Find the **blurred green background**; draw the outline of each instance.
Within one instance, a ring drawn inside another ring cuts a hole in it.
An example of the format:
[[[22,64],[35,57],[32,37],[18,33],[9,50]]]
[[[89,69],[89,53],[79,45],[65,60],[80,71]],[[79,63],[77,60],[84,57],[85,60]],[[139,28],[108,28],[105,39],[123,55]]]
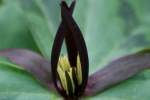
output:
[[[89,54],[90,66],[90,74],[101,68],[112,60],[125,55],[137,52],[150,47],[150,0],[76,0],[77,2],[75,10],[73,15],[80,28],[83,33],[87,46]],[[59,5],[61,0],[0,0],[0,49],[13,48],[24,48],[32,50],[41,54],[48,59],[50,59],[51,48],[53,43],[54,38],[58,27],[61,21],[60,14],[60,7]],[[5,60],[0,58],[0,100],[56,100],[60,97],[52,92],[44,88],[33,78],[26,72],[11,68],[13,66],[4,65]],[[93,97],[83,98],[89,100],[149,100],[150,96],[150,84],[150,71],[148,70],[141,73],[121,84],[100,94]],[[72,0],[65,0],[70,4]]]

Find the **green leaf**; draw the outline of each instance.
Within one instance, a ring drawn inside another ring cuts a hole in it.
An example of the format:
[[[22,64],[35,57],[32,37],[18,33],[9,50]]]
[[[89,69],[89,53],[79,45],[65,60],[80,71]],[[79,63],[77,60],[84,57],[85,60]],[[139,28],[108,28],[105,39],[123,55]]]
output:
[[[7,65],[1,65],[0,63],[0,76],[3,76],[0,79],[0,99],[3,100],[34,100],[32,99],[39,100],[47,100],[54,99],[55,97],[52,93],[43,87],[32,77],[31,76],[31,75],[21,70],[16,69],[12,68]]]
[[[146,40],[146,35],[150,34],[148,33],[137,33],[133,32],[135,28],[136,26],[137,28],[136,21],[136,14],[134,14],[134,10],[131,5],[130,5],[125,1],[111,0],[108,2],[104,0],[97,1],[95,0],[90,2],[89,3],[88,18],[86,23],[87,27],[85,33],[86,33],[85,38],[89,50],[90,62],[90,66],[92,66],[90,70],[92,72],[93,72],[109,62],[113,59],[127,54],[134,53],[147,47],[150,45],[150,40]],[[129,15],[124,14],[129,12]]]
[[[0,7],[2,5],[3,1],[1,0],[0,1]]]
[[[0,56],[0,65],[10,66],[14,68],[16,68],[22,70],[24,69],[19,66],[10,62],[8,59]]]
[[[42,12],[41,6],[40,8],[38,3],[39,2],[37,2],[33,0],[21,0],[23,1],[19,1],[20,5],[21,9],[22,7],[22,13],[23,11],[24,18],[26,21],[26,25],[29,30],[32,34],[31,35],[33,36],[34,40],[39,48],[41,52],[46,58],[50,59],[51,46],[52,46],[53,41],[53,37],[49,28],[48,21],[46,18],[46,16],[44,16],[44,12]]]
[[[53,42],[52,35],[51,36],[50,32],[48,28],[48,25],[42,17],[37,15],[33,13],[28,13],[27,16],[27,21],[28,21],[27,23],[28,27],[32,33],[32,35],[34,38],[34,39],[43,55],[44,57],[45,55],[45,57],[50,59],[50,57],[51,47]]]
[[[1,6],[0,11],[0,49],[9,48],[26,48],[31,49],[37,51],[39,51],[30,33],[25,24],[25,22],[22,16],[22,14],[20,10],[19,8],[18,10],[18,4],[14,2],[15,3],[5,3]]]

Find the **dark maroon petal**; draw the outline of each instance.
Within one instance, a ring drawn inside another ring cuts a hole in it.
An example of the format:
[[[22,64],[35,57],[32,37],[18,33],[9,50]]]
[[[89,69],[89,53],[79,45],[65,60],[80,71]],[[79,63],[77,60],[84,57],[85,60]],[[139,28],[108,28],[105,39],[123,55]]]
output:
[[[150,53],[139,53],[137,54],[129,55],[118,59],[113,61],[106,66],[101,70],[98,71],[89,77],[89,78],[85,93],[86,96],[93,95],[95,95],[100,92],[104,91],[104,90],[109,88],[115,85],[116,85],[121,82],[128,79],[129,78],[142,71],[145,69],[150,68]]]
[[[34,52],[24,49],[7,49],[3,50],[0,50],[0,56],[3,57],[7,58],[13,63],[18,65],[24,69],[26,71],[30,73],[39,81],[43,84],[50,89],[53,88],[52,81],[51,72],[51,68],[50,61],[48,61],[38,54]]]
[[[89,66],[88,55],[86,45],[84,39],[82,35],[82,33],[79,28],[72,16],[67,9],[67,7],[65,3],[66,2],[62,2],[61,6],[62,20],[64,20],[65,23],[64,24],[67,28],[68,29],[69,29],[71,33],[70,34],[72,35],[76,45],[80,58],[82,69],[82,75],[83,83],[78,87],[79,91],[77,90],[78,91],[78,95],[82,95],[82,93],[83,93],[87,83],[88,78]]]
[[[66,30],[66,32],[64,32],[66,44],[68,54],[70,65],[74,67],[75,65],[76,67],[77,57],[77,52],[78,54],[77,49],[77,48],[73,37],[71,33],[70,35],[71,31],[70,30],[69,31],[65,25],[64,26]],[[71,4],[70,8],[70,12],[72,15],[75,5],[75,1]]]
[[[68,35],[68,31],[69,33],[68,28],[67,30],[65,25],[64,27],[64,21],[62,21],[60,25],[56,34],[56,35],[53,46],[51,56],[52,71],[53,81],[55,86],[58,91],[62,96],[66,97],[66,94],[63,92],[66,92],[58,87],[60,86],[56,83],[58,83],[57,80],[57,65],[59,58],[59,54],[60,56],[61,49],[63,42],[64,39],[67,34],[67,37],[68,37],[67,33]],[[66,39],[66,42],[70,42],[70,43],[66,43],[67,49],[69,51],[68,55],[70,59],[72,55],[71,52],[74,52],[75,49],[74,49],[71,44],[72,42],[73,44],[72,40],[68,39]],[[72,15],[74,9],[75,3],[76,2],[72,2],[71,6],[69,7],[71,8],[67,8]]]

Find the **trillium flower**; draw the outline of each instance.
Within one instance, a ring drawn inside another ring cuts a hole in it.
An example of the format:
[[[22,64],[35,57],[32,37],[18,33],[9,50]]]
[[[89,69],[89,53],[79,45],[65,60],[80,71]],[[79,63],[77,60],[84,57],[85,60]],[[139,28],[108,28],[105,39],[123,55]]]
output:
[[[74,20],[72,16],[73,10],[75,6],[75,1],[73,1],[69,9],[65,1],[62,1],[61,6],[61,10],[62,22],[58,30],[54,43],[52,51],[51,63],[52,67],[52,75],[54,84],[56,88],[61,95],[66,98],[77,98],[81,95],[82,95],[87,83],[88,78],[88,74],[89,66],[87,49],[85,43],[84,39],[79,28]],[[64,39],[65,39],[68,53],[68,57],[62,58],[59,57],[60,53],[62,44]],[[58,79],[60,82],[60,84],[58,84]],[[61,85],[62,88],[58,87]],[[59,76],[59,80],[58,78]]]
[[[89,75],[89,67],[93,67],[94,66],[89,66],[88,53],[84,39],[80,30],[73,17],[72,16],[75,5],[75,1],[74,0],[69,8],[64,0],[61,3],[61,13],[62,21],[58,30],[55,38],[51,55],[51,61],[47,60],[41,56],[41,55],[25,49],[13,49],[1,50],[0,52],[0,56],[3,57],[7,58],[15,64],[21,66],[21,69],[23,69],[30,73],[44,86],[51,91],[58,92],[64,99],[69,100],[77,100],[83,97],[96,95],[98,93],[102,92],[107,89],[111,88],[113,86],[118,84],[127,79],[144,70],[149,68],[150,64],[150,55],[149,50],[126,56],[114,60],[108,64],[102,69],[99,70],[91,75]],[[63,41],[65,41],[68,55],[61,55],[61,50],[63,43]]]

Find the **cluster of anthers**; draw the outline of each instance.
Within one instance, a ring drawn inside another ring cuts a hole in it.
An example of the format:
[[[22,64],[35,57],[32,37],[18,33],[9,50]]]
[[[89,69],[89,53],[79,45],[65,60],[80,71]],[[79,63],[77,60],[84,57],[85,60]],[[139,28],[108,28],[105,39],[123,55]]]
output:
[[[79,55],[77,58],[77,65],[76,67],[72,67],[70,64],[68,59],[67,56],[62,56],[64,57],[60,57],[59,59],[57,71],[59,75],[59,78],[61,82],[63,88],[66,92],[68,96],[70,93],[68,92],[75,93],[75,83],[76,81],[73,80],[73,75],[75,75],[76,80],[77,78],[77,84],[80,85],[82,84],[82,72],[80,60]]]
[[[52,72],[53,82],[58,92],[66,99],[76,100],[83,94],[87,83],[88,77],[89,66],[87,49],[86,46],[84,39],[81,32],[72,15],[75,6],[75,2],[74,0],[69,8],[67,4],[65,1],[61,1],[61,15],[62,21],[56,35],[53,46],[52,51],[51,62],[52,68]],[[65,40],[67,51],[68,56],[60,56],[60,54],[62,46],[64,40]]]

